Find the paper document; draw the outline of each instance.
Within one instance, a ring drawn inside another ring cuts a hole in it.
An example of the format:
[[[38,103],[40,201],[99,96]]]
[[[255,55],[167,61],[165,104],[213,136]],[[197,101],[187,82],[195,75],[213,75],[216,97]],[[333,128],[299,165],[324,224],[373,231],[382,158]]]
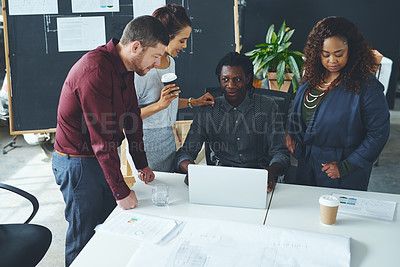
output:
[[[200,219],[188,219],[181,233],[172,241],[164,245],[145,244],[138,249],[131,259],[127,266],[178,267],[197,267],[244,266],[262,266],[275,267],[288,266],[293,267],[302,266],[315,267],[319,266],[330,267],[350,267],[350,239],[346,237],[302,231],[291,229],[224,221]]]
[[[88,51],[106,43],[105,22],[105,16],[93,16],[89,17],[57,17],[57,28],[58,46],[59,52],[84,51]]]
[[[178,232],[183,223],[184,222],[165,218],[142,214],[129,210],[125,210],[108,220],[98,228],[98,231],[104,231],[145,242],[156,244],[164,243],[170,240],[176,232]]]
[[[8,0],[9,13],[10,17],[12,15],[28,15],[49,14],[58,14],[58,1],[56,0]],[[5,8],[4,5],[3,8]]]
[[[135,18],[144,15],[150,15],[158,8],[166,5],[166,0],[150,0],[152,1],[146,0],[134,0],[133,3],[133,14]]]
[[[342,213],[365,216],[379,219],[388,220],[393,220],[397,202],[370,199],[352,196],[337,194],[331,194],[338,198],[340,202],[338,212]]]
[[[119,0],[84,0],[86,1],[78,0],[71,0],[72,9],[72,13],[78,13],[99,12],[119,12]]]

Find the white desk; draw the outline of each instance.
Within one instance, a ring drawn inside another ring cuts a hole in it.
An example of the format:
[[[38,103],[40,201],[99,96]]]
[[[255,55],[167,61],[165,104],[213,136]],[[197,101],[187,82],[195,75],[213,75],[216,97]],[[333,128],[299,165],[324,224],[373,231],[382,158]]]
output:
[[[400,203],[400,195],[357,191],[315,187],[281,184],[277,184],[267,216],[266,221],[266,226],[278,226],[323,233],[334,234],[351,237],[351,267],[366,266],[399,266],[400,262],[400,224],[399,203],[397,206],[394,220],[390,222],[350,215],[338,214],[336,224],[332,226],[325,226],[320,224],[318,199],[321,195],[335,193],[382,200],[393,201]]]
[[[205,218],[258,224],[263,225],[267,210],[258,209],[238,208],[217,206],[194,204],[189,203],[188,198],[188,187],[183,183],[184,175],[155,172],[156,176],[155,180],[151,183],[147,185],[140,181],[137,181],[133,188],[135,190],[139,203],[135,210],[141,213],[166,217],[180,217]],[[98,232],[92,238],[75,260],[71,266],[73,267],[100,266],[108,267],[109,266],[125,266],[133,254],[140,245],[140,243],[131,239],[118,237],[108,233],[102,232]],[[151,196],[152,184],[163,183],[170,185],[170,205],[166,207],[157,207],[152,205]],[[109,217],[109,218],[121,211],[118,206]],[[271,194],[268,194],[268,203],[271,198]]]
[[[282,184],[278,184],[273,195],[268,194],[270,204],[266,220],[266,225],[299,229],[303,230],[351,237],[351,267],[397,266],[400,262],[400,225],[399,204],[397,208],[394,221],[390,222],[348,215],[338,214],[336,225],[332,226],[324,226],[320,224],[318,199],[320,195],[335,192],[348,195],[400,202],[400,195],[356,191]],[[146,185],[140,181],[133,185],[139,200],[139,204],[136,209],[139,212],[148,214],[168,217],[168,216],[208,218],[258,224],[262,224],[267,211],[263,210],[225,207],[192,204],[188,203],[188,188],[183,182],[184,176],[177,174],[156,173],[156,180],[150,184],[160,182],[170,184],[170,207],[154,207],[151,202],[151,185]],[[123,238],[104,232],[100,232],[95,234],[73,263],[72,267],[83,266],[125,266],[140,244],[132,239]],[[111,217],[120,211],[117,207],[110,216]]]
[[[185,185],[183,181],[185,176],[182,174],[176,174],[155,172],[156,176],[155,180],[151,184],[147,185],[140,181],[133,186],[140,204],[135,208],[138,212],[160,216],[177,216],[219,219],[220,220],[226,220],[249,223],[259,224],[263,224],[265,219],[266,210],[258,209],[239,208],[218,206],[194,204],[189,203],[189,193],[188,186]],[[166,207],[155,207],[152,203],[151,196],[152,184],[163,183],[169,185],[170,193],[170,205]],[[269,202],[272,194],[268,194]]]

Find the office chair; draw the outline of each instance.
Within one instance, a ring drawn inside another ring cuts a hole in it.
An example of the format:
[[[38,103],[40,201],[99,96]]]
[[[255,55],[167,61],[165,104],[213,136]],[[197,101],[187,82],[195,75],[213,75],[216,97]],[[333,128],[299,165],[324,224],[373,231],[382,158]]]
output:
[[[276,103],[282,116],[285,127],[286,129],[286,124],[288,119],[288,115],[290,103],[291,102],[292,94],[288,92],[284,92],[280,91],[266,89],[260,88],[252,88],[254,89],[254,93],[262,95],[265,95],[273,99]],[[208,92],[215,97],[221,96],[223,94],[221,88],[219,87],[207,87],[204,92]]]
[[[27,192],[15,187],[1,183],[0,184],[0,188],[13,192],[29,200],[33,206],[33,211],[25,223],[11,224],[0,224],[0,265],[5,267],[36,266],[41,260],[46,253],[52,241],[52,234],[50,230],[43,226],[29,223],[37,213],[39,206],[38,200],[32,195]]]

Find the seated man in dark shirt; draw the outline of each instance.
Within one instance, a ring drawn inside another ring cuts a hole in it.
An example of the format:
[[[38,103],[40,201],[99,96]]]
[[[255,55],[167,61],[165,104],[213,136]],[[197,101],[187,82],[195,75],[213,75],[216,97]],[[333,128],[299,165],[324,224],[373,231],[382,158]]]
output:
[[[194,160],[201,149],[203,142],[208,142],[215,155],[217,165],[250,168],[264,168],[268,170],[268,192],[274,188],[277,176],[283,174],[290,166],[289,153],[285,145],[285,134],[281,116],[278,107],[274,101],[268,97],[255,93],[252,86],[253,76],[253,66],[249,58],[234,52],[230,52],[221,59],[216,69],[223,95],[216,98],[214,106],[201,107],[194,118],[184,144],[177,153],[177,169],[187,174],[189,164],[193,164]]]

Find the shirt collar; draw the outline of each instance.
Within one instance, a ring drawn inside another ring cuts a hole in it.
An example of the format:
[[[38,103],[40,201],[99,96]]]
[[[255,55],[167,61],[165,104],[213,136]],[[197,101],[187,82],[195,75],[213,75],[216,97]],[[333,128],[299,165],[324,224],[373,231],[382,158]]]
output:
[[[222,98],[222,104],[226,111],[230,111],[235,108],[240,111],[243,112],[251,105],[251,100],[249,95],[249,91],[247,89],[246,94],[246,95],[243,101],[239,105],[235,107],[230,104],[223,95]]]
[[[120,40],[113,38],[106,44],[106,48],[110,55],[111,55],[111,59],[116,72],[122,74],[122,75],[127,74],[132,72],[130,71],[128,71],[125,66],[120,56],[117,51],[116,47]]]

